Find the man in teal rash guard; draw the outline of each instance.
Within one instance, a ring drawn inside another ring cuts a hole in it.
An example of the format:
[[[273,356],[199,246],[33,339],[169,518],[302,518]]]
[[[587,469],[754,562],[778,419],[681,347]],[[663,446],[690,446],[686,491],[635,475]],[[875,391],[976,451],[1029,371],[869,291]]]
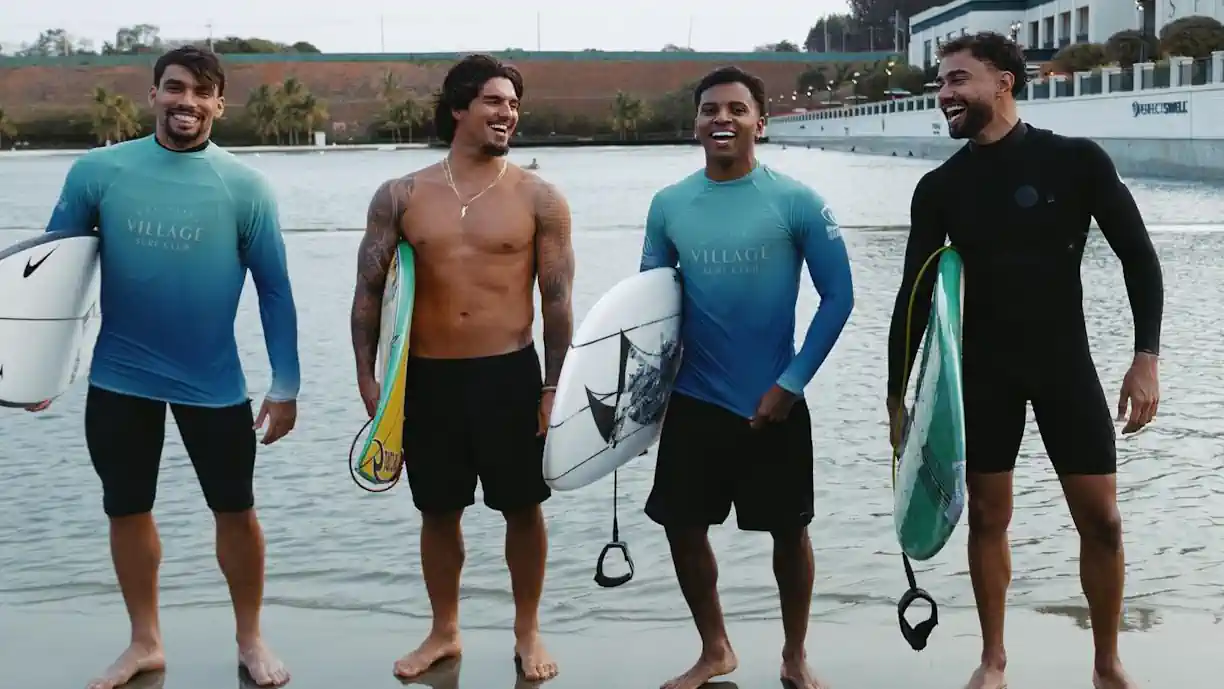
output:
[[[734,504],[741,530],[770,532],[774,539],[774,568],[780,593],[785,639],[780,676],[798,689],[818,689],[822,686],[807,666],[804,644],[813,582],[813,554],[806,529],[814,514],[811,422],[802,392],[835,344],[853,308],[853,288],[848,255],[832,212],[812,189],[755,161],[755,140],[763,133],[764,87],[761,79],[729,66],[708,74],[696,88],[696,133],[706,152],[706,167],[657,193],[648,212],[641,270],[678,266],[683,284],[682,361],[662,432],[653,487],[645,513],[666,530],[679,583],[690,608],[703,643],[702,656],[690,670],[664,685],[665,689],[695,689],[712,678],[732,672],[738,664],[726,633],[716,587],[717,566],[707,538],[708,526],[724,522]],[[801,268],[804,261],[821,300],[799,353],[794,352],[795,314]]]
[[[114,566],[131,621],[131,644],[88,689],[113,689],[140,673],[165,666],[157,606],[157,579],[161,550],[152,514],[168,403],[216,524],[217,557],[229,585],[236,618],[239,663],[258,685],[277,685],[289,680],[287,669],[262,642],[259,624],[264,572],[264,541],[253,507],[253,474],[256,452],[255,429],[269,423],[263,444],[276,441],[294,427],[300,377],[296,315],[274,194],[261,174],[209,141],[212,120],[223,112],[225,76],[215,54],[187,46],[164,54],[155,65],[150,99],[156,120],[156,135],[88,152],[72,165],[47,230],[98,231],[101,239],[101,324],[93,359],[85,411],[85,433],[91,460],[102,484]],[[273,381],[256,420],[253,415],[235,339],[234,320],[248,268],[256,284]]]

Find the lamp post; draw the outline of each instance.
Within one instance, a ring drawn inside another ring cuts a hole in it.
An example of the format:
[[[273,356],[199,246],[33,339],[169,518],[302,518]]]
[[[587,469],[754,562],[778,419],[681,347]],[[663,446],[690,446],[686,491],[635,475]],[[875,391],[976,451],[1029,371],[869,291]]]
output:
[[[1134,3],[1138,19],[1138,30],[1141,38],[1139,62],[1142,63],[1146,62],[1146,54],[1147,40],[1145,16],[1145,10],[1143,0],[1135,0]]]

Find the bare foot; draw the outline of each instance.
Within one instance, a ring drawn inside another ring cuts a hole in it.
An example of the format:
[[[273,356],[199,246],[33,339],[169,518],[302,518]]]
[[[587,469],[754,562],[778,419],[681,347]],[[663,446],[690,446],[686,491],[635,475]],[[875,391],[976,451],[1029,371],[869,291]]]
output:
[[[1110,668],[1098,668],[1094,670],[1093,679],[1093,689],[1136,689],[1137,685],[1134,683],[1123,669],[1120,663],[1119,663]]]
[[[814,676],[809,667],[804,656],[790,659],[784,658],[780,676],[783,683],[788,685],[792,689],[829,689],[829,687]]]
[[[274,655],[268,647],[259,639],[252,643],[239,645],[239,663],[247,672],[255,684],[259,686],[280,686],[286,684],[290,678],[290,673],[282,661]]]
[[[980,665],[974,673],[964,689],[1007,689],[1007,681],[1003,670],[998,668],[985,665]]]
[[[154,645],[133,643],[127,648],[103,674],[86,685],[87,689],[113,689],[127,683],[140,673],[165,669],[164,651],[159,643]]]
[[[729,644],[725,644],[717,650],[704,651],[701,657],[693,667],[683,674],[672,679],[662,685],[660,689],[697,689],[714,678],[731,673],[737,668],[738,661]]]
[[[556,677],[559,671],[558,666],[545,648],[537,632],[533,632],[516,641],[515,650],[515,655],[525,679],[534,682],[545,681]]]
[[[413,651],[405,655],[395,662],[393,671],[395,676],[401,679],[413,679],[425,672],[441,660],[459,656],[461,652],[461,646],[458,634],[431,632],[429,636]]]

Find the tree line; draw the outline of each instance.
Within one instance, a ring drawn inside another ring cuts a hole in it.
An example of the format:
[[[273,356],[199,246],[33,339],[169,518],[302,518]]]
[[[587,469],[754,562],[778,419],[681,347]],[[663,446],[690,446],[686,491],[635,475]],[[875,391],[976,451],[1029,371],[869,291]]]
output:
[[[111,55],[158,54],[186,43],[210,47],[213,51],[221,54],[264,53],[320,53],[319,49],[309,42],[301,41],[290,44],[281,43],[262,38],[229,36],[218,38],[202,38],[190,41],[168,41],[161,38],[159,26],[150,24],[138,24],[133,26],[119,28],[113,41],[104,41],[101,47],[95,47],[93,41],[72,35],[62,28],[52,28],[42,31],[33,42],[26,43],[10,53],[16,57],[50,57],[80,55]]]
[[[1189,16],[1171,22],[1162,27],[1157,37],[1135,30],[1125,30],[1114,34],[1103,43],[1081,43],[1068,45],[1055,54],[1049,66],[1050,71],[1068,74],[1110,66],[1128,68],[1139,62],[1156,61],[1172,56],[1200,59],[1209,58],[1214,51],[1224,50],[1224,24],[1212,18],[1203,16]]]

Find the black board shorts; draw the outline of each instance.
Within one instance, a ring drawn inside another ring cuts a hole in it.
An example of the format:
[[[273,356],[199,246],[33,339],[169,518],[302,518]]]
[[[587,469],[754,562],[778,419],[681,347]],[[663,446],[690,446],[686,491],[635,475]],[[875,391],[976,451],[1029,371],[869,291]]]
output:
[[[458,511],[474,504],[477,482],[481,485],[486,506],[497,511],[511,512],[539,505],[552,495],[543,478],[544,437],[539,434],[538,412],[542,388],[541,367],[533,343],[520,350],[503,355],[458,359],[431,359],[409,356],[405,373],[404,469],[416,507],[423,513],[445,513]]]
[[[645,510],[648,517],[665,528],[701,527],[724,523],[734,505],[739,529],[749,531],[783,531],[808,526],[814,515],[813,449],[809,408],[802,397],[794,404],[786,421],[767,423],[762,429],[752,429],[749,420],[724,408],[677,392],[672,394],[663,422],[653,486]]]
[[[254,507],[253,478],[257,444],[251,401],[231,406],[215,408],[177,404],[115,392],[91,385],[88,389],[84,414],[86,442],[94,468],[102,483],[104,512],[111,518],[149,513],[154,505],[166,427],[166,408],[170,407],[209,508],[216,513],[242,512]]]

